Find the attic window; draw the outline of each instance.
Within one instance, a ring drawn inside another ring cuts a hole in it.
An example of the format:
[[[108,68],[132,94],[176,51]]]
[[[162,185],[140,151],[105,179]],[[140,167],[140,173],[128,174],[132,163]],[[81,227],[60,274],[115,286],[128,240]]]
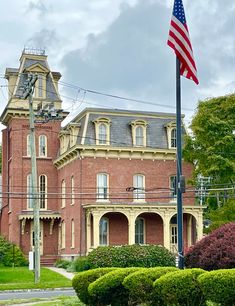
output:
[[[95,126],[96,144],[99,145],[109,145],[110,143],[110,126],[111,122],[110,119],[102,117],[103,118],[99,117],[101,118],[97,118],[94,122]]]
[[[130,124],[132,128],[132,134],[133,146],[140,146],[138,147],[146,146],[146,142],[147,134],[146,136],[147,128],[147,122],[143,120],[135,120],[130,123]]]

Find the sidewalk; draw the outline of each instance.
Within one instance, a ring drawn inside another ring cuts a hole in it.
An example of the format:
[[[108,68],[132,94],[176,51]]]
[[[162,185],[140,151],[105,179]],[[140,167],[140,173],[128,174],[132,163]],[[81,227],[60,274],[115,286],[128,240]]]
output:
[[[53,267],[49,267],[47,268],[62,275],[66,277],[67,278],[72,280],[75,274],[76,273],[71,272],[67,272],[66,270],[62,268]]]

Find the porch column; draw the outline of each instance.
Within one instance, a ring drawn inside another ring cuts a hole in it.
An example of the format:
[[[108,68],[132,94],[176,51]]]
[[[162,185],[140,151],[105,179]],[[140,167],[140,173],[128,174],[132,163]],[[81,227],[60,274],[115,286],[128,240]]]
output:
[[[192,215],[188,215],[187,230],[187,242],[189,248],[192,244],[192,217],[193,217]]]
[[[95,212],[94,214],[93,212],[93,247],[96,248],[99,246],[99,222],[101,217],[100,213]]]
[[[164,237],[163,236],[164,240],[163,238],[164,243],[164,247],[168,249],[168,250],[172,249],[170,247],[170,216],[168,212],[165,212],[164,217],[163,223],[164,231],[163,235]]]
[[[201,240],[203,237],[203,220],[202,211],[200,211],[199,213],[198,211],[197,224],[197,241]]]
[[[91,214],[87,212],[86,217],[86,253],[88,253],[91,247]]]
[[[135,219],[135,214],[131,213],[130,212],[128,219],[128,244],[131,245],[135,244],[135,221],[136,217]]]

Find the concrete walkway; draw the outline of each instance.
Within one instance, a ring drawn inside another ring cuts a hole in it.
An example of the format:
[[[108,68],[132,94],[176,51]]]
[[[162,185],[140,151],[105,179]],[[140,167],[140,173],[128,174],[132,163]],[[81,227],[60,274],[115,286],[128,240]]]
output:
[[[76,273],[71,272],[67,272],[66,270],[62,268],[53,267],[49,267],[47,268],[58,273],[66,277],[67,278],[72,280],[75,274]]]

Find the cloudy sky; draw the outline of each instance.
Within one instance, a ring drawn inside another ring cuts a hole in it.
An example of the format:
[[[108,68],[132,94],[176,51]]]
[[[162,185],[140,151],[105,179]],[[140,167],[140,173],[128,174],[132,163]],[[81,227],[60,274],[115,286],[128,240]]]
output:
[[[175,112],[175,57],[172,50],[166,44],[172,10],[173,0],[37,0],[9,0],[1,2],[0,35],[0,82],[1,88],[0,95],[1,101],[0,108],[1,112],[7,103],[6,82],[3,77],[6,67],[18,67],[20,55],[24,47],[45,48],[50,67],[53,71],[60,71],[63,76],[61,80],[66,84],[60,86],[64,107],[73,113],[87,107],[93,106],[167,112]],[[194,51],[194,55],[198,71],[199,85],[197,86],[190,80],[182,79],[182,112],[186,114],[186,121],[189,122],[195,112],[198,101],[215,96],[234,93],[235,77],[235,29],[234,25],[235,5],[232,0],[184,0],[184,4],[188,26]],[[105,93],[140,100],[152,103],[145,103],[116,99],[84,91],[78,87]]]

